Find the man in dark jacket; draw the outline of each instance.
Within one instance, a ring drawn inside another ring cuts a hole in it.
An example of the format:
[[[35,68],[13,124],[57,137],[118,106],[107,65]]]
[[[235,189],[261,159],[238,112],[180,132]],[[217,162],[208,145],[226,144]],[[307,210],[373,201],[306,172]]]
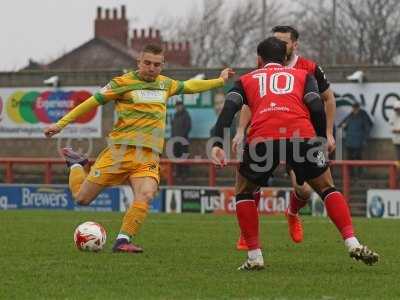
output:
[[[175,138],[173,146],[173,150],[174,158],[179,159],[184,159],[188,157],[189,151],[189,135],[191,128],[191,118],[182,101],[177,101],[175,104],[175,108],[176,112],[172,120],[171,129],[171,138]],[[178,165],[176,169],[177,173],[181,175],[183,174],[187,174],[188,166],[182,165]]]
[[[369,137],[370,131],[373,125],[372,121],[366,112],[361,108],[359,103],[355,102],[353,105],[353,109],[351,113],[344,119],[341,125],[344,129],[346,134],[345,139],[345,144],[347,151],[347,158],[350,160],[362,160],[362,155],[363,149],[366,144],[367,138]],[[354,175],[360,175],[362,169],[354,168]]]

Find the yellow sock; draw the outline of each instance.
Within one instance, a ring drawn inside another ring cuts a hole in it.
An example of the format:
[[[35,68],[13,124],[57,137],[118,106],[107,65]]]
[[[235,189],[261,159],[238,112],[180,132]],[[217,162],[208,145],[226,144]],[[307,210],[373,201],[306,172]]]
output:
[[[138,233],[142,224],[146,218],[148,214],[148,204],[143,201],[134,201],[133,203],[126,212],[124,216],[121,228],[120,233],[127,235],[131,237]]]
[[[75,197],[78,193],[82,184],[84,181],[87,175],[83,168],[78,166],[70,169],[69,180],[69,187],[71,191],[73,196]]]

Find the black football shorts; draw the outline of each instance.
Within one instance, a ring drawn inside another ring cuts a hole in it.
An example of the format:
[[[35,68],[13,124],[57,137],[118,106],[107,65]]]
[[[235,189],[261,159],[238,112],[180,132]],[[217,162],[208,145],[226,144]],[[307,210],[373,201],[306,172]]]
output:
[[[285,162],[295,172],[297,184],[301,185],[306,181],[318,177],[328,169],[328,163],[321,142],[312,139],[306,140],[295,140],[284,139],[280,140],[270,140],[259,142],[256,144],[246,144],[244,150],[242,160],[239,167],[239,173],[251,182],[261,186],[265,186],[274,171],[281,161]]]

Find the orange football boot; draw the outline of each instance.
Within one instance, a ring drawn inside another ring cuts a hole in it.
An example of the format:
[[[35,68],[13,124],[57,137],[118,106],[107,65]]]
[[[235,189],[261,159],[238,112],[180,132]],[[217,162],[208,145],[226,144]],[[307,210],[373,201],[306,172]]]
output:
[[[293,242],[297,243],[301,243],[303,240],[303,228],[301,220],[298,214],[295,215],[289,214],[288,209],[286,209],[285,213],[288,223],[288,225],[289,233]]]

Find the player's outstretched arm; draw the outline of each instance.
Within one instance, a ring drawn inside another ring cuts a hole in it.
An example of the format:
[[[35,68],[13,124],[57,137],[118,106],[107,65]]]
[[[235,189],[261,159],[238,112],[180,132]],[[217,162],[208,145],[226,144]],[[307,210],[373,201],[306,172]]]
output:
[[[49,126],[44,129],[44,132],[45,136],[49,138],[59,133],[62,129],[82,115],[90,111],[100,105],[100,103],[92,96],[86,100],[72,110],[62,118],[56,123]]]
[[[43,129],[44,135],[48,138],[49,138],[59,133],[62,129],[59,127],[54,123],[47,127]]]
[[[225,68],[225,69],[221,71],[220,76],[224,81],[225,84],[230,78],[232,78],[235,74],[235,73],[233,69],[229,68]]]
[[[239,123],[238,127],[237,127],[235,136],[232,141],[232,148],[234,152],[237,152],[243,142],[245,136],[245,132],[248,125],[251,119],[251,113],[250,109],[247,105],[243,105],[240,112]]]
[[[216,88],[221,87],[235,74],[233,70],[230,68],[225,68],[221,73],[219,78],[207,80],[193,79],[188,80],[183,82],[184,86],[183,89],[183,93],[188,94],[193,93],[197,93],[205,91]]]

